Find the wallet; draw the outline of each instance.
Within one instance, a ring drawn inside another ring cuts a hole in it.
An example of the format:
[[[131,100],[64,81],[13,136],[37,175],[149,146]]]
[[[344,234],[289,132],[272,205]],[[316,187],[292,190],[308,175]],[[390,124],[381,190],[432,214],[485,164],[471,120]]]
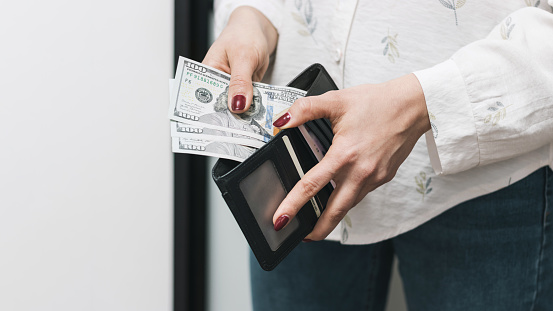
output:
[[[312,230],[325,207],[334,187],[331,183],[322,188],[316,196],[306,203],[286,227],[277,232],[274,228],[272,219],[276,210],[287,194],[306,172],[320,161],[332,143],[333,135],[330,122],[324,118],[307,122],[300,127],[282,130],[266,144],[241,163],[226,159],[219,159],[212,170],[212,176],[243,233],[262,269],[269,271],[274,269]],[[337,90],[337,87],[323,66],[319,64],[312,64],[287,85],[307,91],[306,96],[320,95],[331,90]]]

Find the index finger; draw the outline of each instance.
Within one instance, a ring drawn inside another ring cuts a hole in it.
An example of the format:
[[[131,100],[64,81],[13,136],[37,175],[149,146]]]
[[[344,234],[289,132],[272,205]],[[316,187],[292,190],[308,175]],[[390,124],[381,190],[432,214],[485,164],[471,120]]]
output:
[[[339,167],[339,162],[334,159],[334,154],[332,146],[331,147],[323,159],[303,176],[288,194],[278,207],[273,217],[273,222],[275,226],[275,230],[278,231],[285,227],[293,217],[294,218],[301,208],[312,198],[326,185],[330,182],[336,173]]]

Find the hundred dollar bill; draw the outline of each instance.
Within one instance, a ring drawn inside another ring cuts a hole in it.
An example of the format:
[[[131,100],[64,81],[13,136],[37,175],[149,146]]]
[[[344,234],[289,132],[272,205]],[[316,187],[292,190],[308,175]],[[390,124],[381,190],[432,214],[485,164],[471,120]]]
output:
[[[170,122],[171,134],[172,137],[178,137],[196,139],[200,139],[216,141],[220,141],[243,145],[258,148],[264,145],[265,143],[259,140],[243,135],[235,134],[228,132],[214,129],[203,126],[192,125],[182,122],[172,121]],[[169,79],[170,93],[170,98],[174,98],[172,92],[175,79]]]
[[[228,108],[228,87],[230,80],[230,75],[215,69],[180,56],[175,78],[176,82],[173,89],[173,94],[169,111],[169,116],[172,120],[228,132],[231,136],[238,135],[247,136],[266,142],[279,131],[272,126],[273,121],[285,112],[293,103],[297,99],[306,95],[306,91],[288,87],[276,86],[260,83],[253,83],[253,101],[250,109],[242,114],[232,114]]]
[[[172,137],[172,151],[175,153],[183,153],[207,156],[229,159],[242,162],[257,150],[256,148],[225,142],[220,142],[207,140],[193,139],[177,137]]]
[[[246,136],[230,133],[225,131],[217,130],[200,126],[196,126],[174,121],[171,121],[171,137],[177,137],[186,138],[225,142],[247,146],[256,148],[260,148],[266,143],[259,140]]]

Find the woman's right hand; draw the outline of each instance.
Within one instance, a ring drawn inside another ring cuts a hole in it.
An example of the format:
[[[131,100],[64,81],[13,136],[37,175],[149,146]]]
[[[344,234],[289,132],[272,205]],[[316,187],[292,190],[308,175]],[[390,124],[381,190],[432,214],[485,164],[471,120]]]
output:
[[[242,6],[233,11],[226,26],[220,35],[212,45],[206,55],[202,63],[225,72],[231,74],[228,96],[229,109],[235,113],[241,113],[248,110],[251,104],[253,95],[252,81],[260,81],[265,73],[269,64],[269,57],[276,47],[278,35],[277,31],[269,20],[260,12],[252,7]]]

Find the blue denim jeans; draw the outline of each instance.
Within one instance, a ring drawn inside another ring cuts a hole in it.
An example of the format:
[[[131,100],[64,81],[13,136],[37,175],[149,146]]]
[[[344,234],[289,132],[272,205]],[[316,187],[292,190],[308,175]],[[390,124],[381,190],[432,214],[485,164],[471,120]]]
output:
[[[288,256],[275,270],[268,272],[261,270],[252,254],[250,264],[254,310],[266,311],[353,310],[384,310],[385,306],[393,257],[397,256],[406,299],[409,310],[487,310],[553,310],[553,232],[551,212],[553,208],[553,172],[548,168],[542,168],[520,181],[496,192],[462,203],[415,229],[390,240],[371,245],[351,246],[328,241],[303,243]]]

